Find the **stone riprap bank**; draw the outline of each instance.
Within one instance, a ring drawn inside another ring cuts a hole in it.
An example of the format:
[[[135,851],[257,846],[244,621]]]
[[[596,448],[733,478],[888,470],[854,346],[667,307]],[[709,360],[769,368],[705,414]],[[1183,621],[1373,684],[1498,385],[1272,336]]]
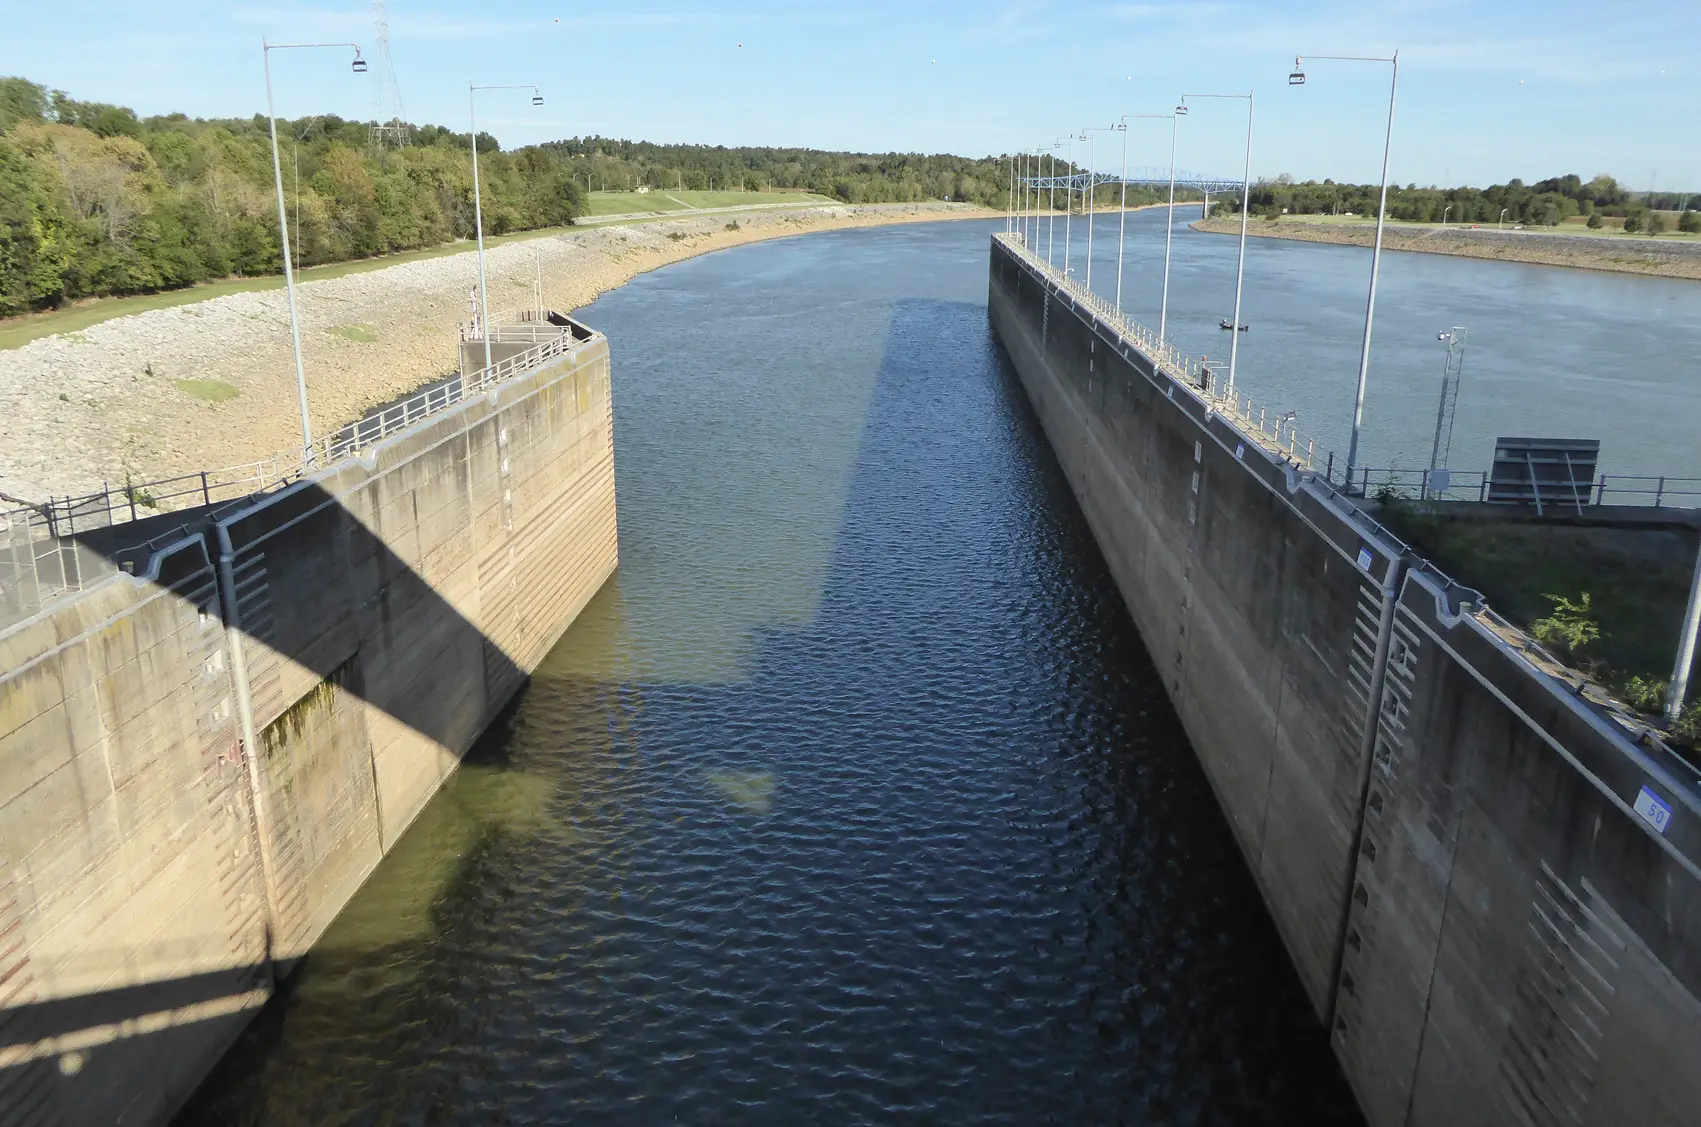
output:
[[[617,564],[608,342],[575,326],[576,339],[557,355],[274,494],[186,516],[186,534],[140,563],[138,577],[114,572],[0,632],[0,1012],[0,1122],[15,1126],[166,1122],[272,991],[279,973],[307,951]]]
[[[1301,472],[1189,383],[1162,370],[1105,311],[1006,236],[993,238],[989,313],[1151,653],[1286,946],[1372,1127],[1502,1124],[1696,1124],[1701,1105],[1701,798],[1688,765],[1586,702],[1531,661],[1507,627],[1472,609],[1481,601],[1417,559],[1315,473]]]

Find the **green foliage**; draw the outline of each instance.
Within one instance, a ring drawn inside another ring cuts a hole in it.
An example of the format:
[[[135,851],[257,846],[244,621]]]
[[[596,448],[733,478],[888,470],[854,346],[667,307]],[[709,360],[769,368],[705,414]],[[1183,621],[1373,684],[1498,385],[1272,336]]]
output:
[[[1530,634],[1539,641],[1558,646],[1574,659],[1587,658],[1586,648],[1601,639],[1601,632],[1595,619],[1590,593],[1582,592],[1577,603],[1562,595],[1547,594],[1543,596],[1552,604],[1552,614],[1531,623]]]
[[[1665,681],[1637,676],[1630,676],[1615,686],[1615,693],[1622,700],[1641,713],[1656,715],[1663,710],[1669,685]]]
[[[1640,228],[1642,216],[1640,212],[1632,212],[1625,217],[1623,229],[1626,233],[1634,233]]]
[[[1671,734],[1693,746],[1701,745],[1701,700],[1689,703],[1671,728]]]
[[[1507,210],[1506,222],[1550,226],[1585,213],[1625,214],[1631,197],[1612,177],[1602,174],[1585,183],[1577,175],[1565,175],[1528,185],[1518,179],[1483,189],[1465,186],[1448,188],[1389,185],[1387,203],[1390,219],[1412,222],[1439,222],[1445,213],[1449,222],[1486,224],[1498,221],[1502,208]],[[1286,208],[1290,214],[1348,214],[1374,216],[1378,209],[1380,186],[1375,184],[1339,184],[1332,180],[1296,182],[1285,176],[1255,184],[1250,194],[1250,205],[1257,214]],[[1231,211],[1238,201],[1225,197],[1223,212]]]
[[[180,114],[140,119],[128,108],[77,100],[20,78],[0,78],[0,317],[48,308],[81,298],[159,292],[224,277],[277,274],[282,266],[266,119],[192,120]],[[411,146],[380,153],[370,149],[367,124],[323,116],[278,124],[292,250],[298,266],[310,266],[438,245],[474,233],[469,136],[431,125],[415,129]],[[561,157],[536,147],[503,154],[489,135],[480,135],[480,174],[487,234],[568,224],[583,211],[584,193]]]
[[[1672,227],[1672,221],[1667,215],[1659,211],[1649,211],[1646,216],[1645,229],[1650,236],[1656,235],[1670,231]]]
[[[1686,210],[1680,214],[1677,224],[1679,231],[1690,234],[1701,233],[1701,211]]]
[[[173,382],[178,389],[191,397],[216,405],[237,397],[241,390],[223,381],[212,379],[181,379]]]
[[[331,334],[353,342],[364,343],[375,343],[381,338],[373,326],[365,324],[356,324],[335,327],[325,330]]]
[[[725,224],[724,229],[728,231],[737,231],[741,230],[739,222],[735,219]]]
[[[0,77],[0,133],[19,121],[40,121],[45,117],[48,105],[46,91],[40,86],[20,77]]]
[[[1604,227],[1604,221],[1602,215],[1598,212],[1591,212],[1586,221],[1586,226],[1592,230],[1598,230]]]

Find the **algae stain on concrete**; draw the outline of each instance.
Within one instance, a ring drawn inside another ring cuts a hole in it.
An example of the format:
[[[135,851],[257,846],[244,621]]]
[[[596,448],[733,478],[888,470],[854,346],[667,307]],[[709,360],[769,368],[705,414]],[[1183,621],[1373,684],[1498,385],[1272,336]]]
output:
[[[173,381],[178,390],[192,397],[214,405],[221,404],[240,395],[240,389],[223,381],[215,379],[179,379]]]

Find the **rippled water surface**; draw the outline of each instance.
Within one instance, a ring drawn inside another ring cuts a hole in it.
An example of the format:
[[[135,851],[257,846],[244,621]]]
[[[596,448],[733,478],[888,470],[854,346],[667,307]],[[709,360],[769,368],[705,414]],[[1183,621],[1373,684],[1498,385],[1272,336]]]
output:
[[[987,328],[985,223],[823,234],[708,256],[638,279],[582,314],[613,339],[622,565],[506,717],[434,802],[183,1116],[184,1123],[1355,1124],[1358,1117],[1215,803],[1032,414]]]

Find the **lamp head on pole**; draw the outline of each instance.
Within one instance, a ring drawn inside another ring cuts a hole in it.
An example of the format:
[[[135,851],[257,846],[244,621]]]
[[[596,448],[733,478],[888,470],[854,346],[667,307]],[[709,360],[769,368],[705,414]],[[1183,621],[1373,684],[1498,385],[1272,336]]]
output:
[[[532,99],[532,104],[535,106],[541,106],[545,103],[540,91],[534,88],[534,93]]]
[[[1174,113],[1177,116],[1186,116],[1188,113],[1188,108],[1184,99],[1176,106]]]
[[[365,73],[368,68],[368,63],[361,57],[360,50],[357,46],[355,49],[355,56],[352,63],[352,69],[354,73]]]
[[[1304,85],[1306,77],[1302,69],[1302,57],[1296,56],[1294,67],[1288,78],[1288,85]]]

